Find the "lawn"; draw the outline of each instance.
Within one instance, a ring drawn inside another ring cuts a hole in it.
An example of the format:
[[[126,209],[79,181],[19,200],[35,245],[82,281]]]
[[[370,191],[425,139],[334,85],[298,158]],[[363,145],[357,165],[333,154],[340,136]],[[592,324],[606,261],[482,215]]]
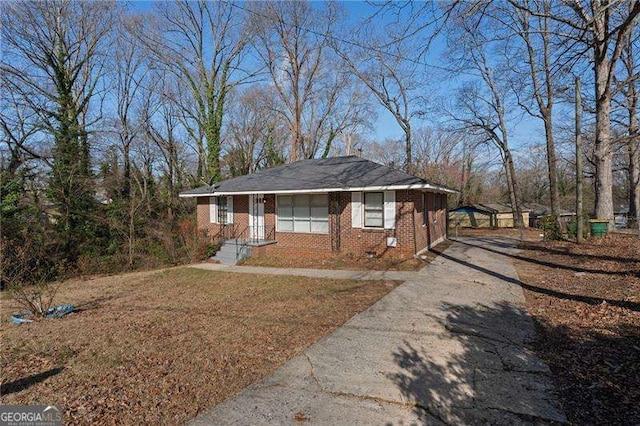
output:
[[[631,235],[614,234],[601,239],[587,240],[582,246],[568,241],[550,242],[530,242],[525,244],[516,264],[520,279],[526,286],[524,290],[527,307],[535,322],[538,334],[535,349],[550,366],[563,405],[571,424],[640,424],[640,289],[640,237]]]
[[[375,302],[398,284],[388,281],[325,280],[309,278],[236,274],[180,268],[158,272],[149,272],[63,283],[57,297],[58,303],[74,303],[81,311],[59,320],[49,320],[18,326],[8,322],[9,315],[20,309],[4,297],[0,301],[2,319],[0,323],[2,404],[57,403],[64,406],[66,423],[182,423],[273,372],[277,367]]]
[[[241,261],[241,265],[293,268],[360,270],[395,271],[419,271],[448,247],[452,243],[446,240],[432,250],[427,252],[420,258],[411,257],[407,258],[387,256],[375,257],[358,256],[351,254],[320,254],[316,256],[309,254],[304,256],[294,257],[288,254],[273,254],[250,257]]]

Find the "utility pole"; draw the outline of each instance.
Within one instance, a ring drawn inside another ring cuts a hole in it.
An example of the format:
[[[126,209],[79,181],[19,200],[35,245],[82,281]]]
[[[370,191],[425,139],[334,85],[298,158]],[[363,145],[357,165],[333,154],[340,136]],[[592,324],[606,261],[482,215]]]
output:
[[[575,76],[575,133],[576,155],[576,232],[577,230],[576,241],[578,244],[582,243],[583,237],[583,228],[584,224],[583,219],[583,171],[581,126],[582,106],[580,77]]]

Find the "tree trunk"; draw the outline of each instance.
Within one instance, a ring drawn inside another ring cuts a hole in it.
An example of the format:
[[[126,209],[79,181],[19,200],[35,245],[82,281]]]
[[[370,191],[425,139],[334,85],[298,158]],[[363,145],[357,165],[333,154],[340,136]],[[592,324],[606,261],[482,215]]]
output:
[[[595,183],[596,189],[596,201],[594,213],[596,218],[609,220],[609,227],[613,228],[613,194],[612,187],[613,183],[612,168],[611,129],[611,93],[608,81],[609,63],[606,51],[598,55],[600,50],[596,49],[596,56],[600,56],[596,61],[595,68],[596,116],[596,123],[594,156],[596,169]]]
[[[207,141],[207,166],[208,170],[207,177],[208,183],[218,182],[221,178],[220,171],[220,158],[221,148],[220,144],[221,140],[220,130],[218,127],[216,113],[211,111],[207,119],[206,137]]]
[[[629,177],[630,181],[629,202],[629,216],[634,218],[640,222],[639,212],[640,214],[640,141],[637,139],[631,143],[631,149],[629,161]]]
[[[411,130],[410,124],[407,120],[405,131],[405,157],[406,155],[405,171],[410,174],[413,173],[412,145]]]
[[[584,223],[583,218],[583,171],[582,124],[582,108],[581,85],[580,77],[575,77],[575,129],[576,171],[576,243],[581,244],[583,240],[583,227]]]
[[[291,162],[296,162],[299,158],[299,154],[302,143],[302,134],[301,130],[302,122],[302,116],[301,107],[299,106],[299,102],[298,97],[296,92],[295,97],[295,103],[296,103],[294,115],[294,127],[292,130],[292,134],[293,138],[292,143],[290,156]]]
[[[637,220],[639,229],[640,229],[640,140],[640,127],[637,112],[637,98],[633,90],[633,97],[629,101],[629,134],[630,138],[629,143],[629,178],[630,182],[629,191],[629,216]]]
[[[130,147],[129,143],[125,143],[123,147],[123,177],[122,196],[126,199],[130,199],[131,179],[130,151]]]
[[[130,198],[129,203],[130,203],[129,207],[128,242],[128,265],[131,270],[133,268],[134,256],[134,251],[135,219],[135,215],[134,200]]]
[[[629,166],[628,170],[629,184],[629,218],[635,218],[640,237],[640,126],[638,112],[638,103],[637,76],[633,74],[636,70],[635,59],[636,51],[632,42],[634,38],[634,32],[632,29],[623,50],[622,61],[626,70],[629,81],[628,88],[624,91],[628,116],[628,136]]]
[[[206,167],[206,153],[205,151],[202,137],[199,137],[197,141],[198,160],[197,165],[196,175],[196,179],[198,182],[202,181]]]
[[[458,199],[456,205],[458,207],[468,204],[468,195],[470,191],[470,181],[469,177],[471,169],[472,161],[471,156],[465,152],[463,155],[460,190],[458,194]]]
[[[515,228],[522,229],[524,225],[522,218],[522,212],[517,198],[518,188],[513,159],[509,148],[505,144],[504,154],[505,169],[509,193],[509,197],[513,214],[513,222]]]
[[[550,189],[550,205],[552,214],[557,215],[560,207],[558,183],[557,164],[555,149],[555,144],[553,132],[551,108],[549,109],[547,114],[544,119],[546,142],[548,174]]]

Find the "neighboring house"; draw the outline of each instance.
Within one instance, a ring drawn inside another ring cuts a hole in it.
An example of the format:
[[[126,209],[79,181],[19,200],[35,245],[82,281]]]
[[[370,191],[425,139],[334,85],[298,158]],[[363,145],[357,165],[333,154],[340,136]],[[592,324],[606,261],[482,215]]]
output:
[[[240,240],[253,247],[252,254],[263,254],[274,250],[298,256],[305,252],[324,253],[353,253],[359,255],[413,255],[446,239],[446,222],[447,194],[455,191],[388,167],[354,156],[321,159],[304,160],[224,181],[217,184],[182,192],[180,197],[196,197],[198,228],[217,241]]]
[[[479,203],[460,207],[450,210],[449,215],[450,226],[455,227],[480,228],[510,228],[514,226],[513,219],[513,213],[510,206],[494,203]],[[522,211],[523,222],[525,227],[529,227],[529,210],[523,208]]]
[[[523,208],[530,211],[529,220],[531,227],[538,227],[541,219],[550,215],[551,215],[551,208],[547,206],[537,203],[529,203],[524,205],[523,204]],[[577,213],[562,209],[558,209],[558,215],[562,223],[566,224],[566,223],[571,221],[575,221],[576,214]]]

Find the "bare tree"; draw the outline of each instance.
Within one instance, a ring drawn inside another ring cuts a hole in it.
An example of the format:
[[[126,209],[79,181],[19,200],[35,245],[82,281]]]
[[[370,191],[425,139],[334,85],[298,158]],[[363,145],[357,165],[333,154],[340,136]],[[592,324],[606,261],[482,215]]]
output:
[[[446,67],[429,65],[425,60],[431,52],[432,43],[440,35],[451,15],[458,7],[459,2],[404,2],[383,1],[371,3],[377,8],[371,15],[356,25],[346,25],[342,36],[334,35],[331,39],[333,47],[355,76],[362,81],[380,105],[391,114],[403,133],[403,166],[406,171],[412,172],[414,159],[412,126],[416,119],[425,117],[427,113],[427,82],[433,81],[433,72],[445,70]]]
[[[564,3],[554,3],[551,10],[541,11],[534,10],[526,4],[522,4],[514,0],[508,0],[517,8],[524,10],[534,16],[545,16],[561,24],[561,33],[572,45],[581,44],[586,49],[578,49],[576,56],[583,57],[586,50],[590,51],[593,64],[596,124],[594,153],[596,169],[595,183],[596,189],[595,215],[600,218],[608,219],[613,227],[613,185],[612,162],[613,155],[611,113],[611,106],[614,93],[612,85],[617,63],[621,56],[628,35],[635,25],[640,14],[640,2],[633,0],[628,2],[616,1],[591,1],[586,4],[578,1],[571,1]]]
[[[467,135],[438,128],[432,127],[423,127],[416,129],[414,137],[414,173],[429,180],[452,187],[457,186],[459,179],[457,175],[461,169],[460,165],[462,161],[461,143]]]
[[[505,102],[510,92],[508,85],[498,77],[500,70],[495,70],[487,52],[491,45],[491,41],[480,28],[486,25],[481,16],[473,13],[466,12],[460,14],[454,22],[449,41],[452,59],[457,62],[460,70],[473,71],[478,73],[479,78],[468,82],[463,85],[457,97],[457,111],[450,113],[453,119],[462,124],[463,129],[484,138],[484,140],[491,143],[499,149],[505,174],[510,202],[513,212],[514,225],[519,228],[523,227],[518,188],[513,156],[509,144],[508,116],[509,107]]]
[[[387,138],[385,140],[379,141],[380,140],[363,141],[360,147],[362,156],[371,160],[385,165],[389,167],[396,168],[404,162],[404,141],[399,139]]]
[[[515,72],[514,91],[522,108],[530,115],[540,119],[544,123],[546,146],[547,173],[551,212],[557,215],[560,201],[558,182],[557,162],[553,121],[554,117],[555,89],[554,85],[556,76],[559,72],[558,63],[553,56],[554,51],[552,21],[549,15],[552,3],[548,0],[539,0],[533,1],[525,0],[520,3],[521,7],[514,7],[509,10],[497,5],[495,19],[504,24],[508,32],[506,43],[510,42],[514,36],[522,42],[518,46],[509,50],[511,66]],[[522,80],[522,64],[526,65],[528,78]],[[513,50],[524,50],[513,55]],[[531,101],[535,103],[535,107],[531,106]],[[535,15],[529,11],[536,11]]]
[[[174,74],[183,87],[182,99],[188,92],[190,99],[186,102],[176,102],[183,110],[183,114],[193,120],[198,126],[198,134],[203,137],[196,137],[198,161],[196,179],[209,182],[221,179],[220,167],[221,137],[228,93],[235,87],[253,75],[240,68],[249,37],[239,9],[226,2],[189,1],[181,1],[158,3],[158,20],[149,20],[145,26],[141,26],[138,35],[153,55],[168,72]]]
[[[621,55],[621,62],[623,66],[624,74],[625,79],[621,82],[617,82],[624,100],[624,109],[627,115],[627,121],[626,125],[627,129],[626,142],[628,161],[629,199],[629,216],[635,218],[640,230],[640,129],[638,103],[639,94],[637,84],[640,75],[636,63],[637,45],[638,39],[634,37],[634,31],[630,31]]]
[[[225,158],[231,176],[238,176],[252,173],[270,164],[270,156],[277,152],[279,157],[284,161],[286,131],[275,111],[274,104],[278,102],[276,96],[269,87],[254,85],[241,92],[237,91],[232,96],[231,106],[229,112],[229,123],[226,130],[226,136],[229,140],[227,152]]]
[[[161,157],[161,169],[163,170],[166,187],[166,194],[167,216],[171,221],[174,216],[174,211],[178,196],[178,192],[181,188],[183,183],[183,165],[182,161],[183,145],[180,132],[180,123],[178,111],[178,107],[170,100],[175,96],[175,92],[179,90],[179,86],[174,80],[174,76],[167,73],[159,73],[152,78],[157,82],[153,91],[148,91],[145,97],[143,107],[143,120],[145,136],[156,146]]]
[[[420,92],[423,87],[421,79],[418,75],[418,65],[405,59],[410,50],[405,43],[396,43],[389,45],[390,52],[373,47],[388,44],[383,41],[383,35],[377,34],[368,29],[360,38],[359,43],[341,43],[335,40],[333,44],[336,51],[349,68],[365,85],[373,94],[377,100],[392,116],[404,133],[404,170],[411,171],[413,163],[412,140],[412,122],[415,118],[426,114],[422,108],[424,100]]]
[[[123,174],[121,194],[125,199],[129,198],[131,187],[131,152],[132,146],[143,130],[143,125],[140,114],[140,106],[145,79],[149,72],[149,66],[138,38],[133,35],[134,28],[140,25],[141,17],[121,14],[120,18],[114,59],[114,71],[113,81],[116,110],[116,118],[114,124],[114,129],[123,156]]]
[[[0,139],[0,169],[12,176],[22,165],[30,160],[41,160],[50,166],[50,152],[45,147],[38,132],[41,128],[36,113],[22,102],[14,91],[5,91],[0,101],[0,126],[2,130],[2,139]],[[0,79],[7,78],[4,72]],[[2,86],[7,86],[3,82]]]
[[[279,99],[274,105],[278,114],[287,125],[291,135],[289,159],[295,161],[300,158],[313,158],[322,148],[322,157],[327,156],[334,140],[341,132],[364,121],[366,115],[362,112],[366,105],[351,76],[328,46],[328,35],[333,32],[336,19],[335,5],[327,4],[322,8],[316,8],[305,2],[271,2],[257,4],[252,10],[254,25],[258,30],[259,45],[256,49],[270,76],[270,82]]]

